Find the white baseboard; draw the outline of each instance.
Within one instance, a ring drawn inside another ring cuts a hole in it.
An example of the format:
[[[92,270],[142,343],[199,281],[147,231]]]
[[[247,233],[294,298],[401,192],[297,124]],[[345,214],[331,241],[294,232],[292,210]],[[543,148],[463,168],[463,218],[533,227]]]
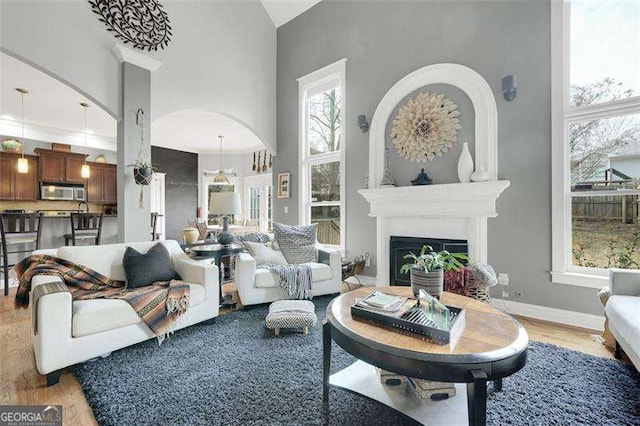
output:
[[[552,322],[599,331],[604,330],[604,325],[605,317],[597,315],[590,314],[542,306],[518,302],[496,298],[492,298],[492,305],[497,308],[515,315]]]

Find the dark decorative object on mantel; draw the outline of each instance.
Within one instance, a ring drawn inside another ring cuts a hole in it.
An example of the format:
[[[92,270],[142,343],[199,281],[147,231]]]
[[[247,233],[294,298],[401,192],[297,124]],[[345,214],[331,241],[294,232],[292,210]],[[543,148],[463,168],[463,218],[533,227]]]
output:
[[[425,172],[425,168],[422,168],[420,173],[417,177],[417,178],[411,181],[412,185],[428,185],[432,184],[432,181]]]
[[[129,43],[139,50],[157,51],[159,47],[163,49],[169,44],[172,33],[168,15],[158,0],[89,0],[92,10],[107,27],[107,31],[114,32],[116,37],[122,40],[125,44]]]

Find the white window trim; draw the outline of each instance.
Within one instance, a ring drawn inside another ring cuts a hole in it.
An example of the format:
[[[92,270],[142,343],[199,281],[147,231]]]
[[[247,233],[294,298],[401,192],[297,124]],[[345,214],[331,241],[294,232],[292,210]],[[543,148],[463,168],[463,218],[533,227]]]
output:
[[[570,90],[569,83],[569,65],[570,9],[568,3],[564,1],[551,1],[551,29],[552,125],[552,269],[551,274],[553,283],[592,288],[598,288],[608,284],[608,269],[579,267],[572,264],[571,240],[572,235],[571,214],[570,168],[566,167],[569,162],[569,148],[566,142],[568,136],[569,126],[572,122],[637,113],[640,107],[640,97],[626,99],[581,107],[569,107]]]
[[[329,248],[339,249],[344,256],[346,243],[346,157],[346,133],[345,129],[346,123],[346,64],[347,58],[343,58],[325,67],[299,78],[299,102],[298,111],[299,123],[298,127],[299,153],[298,175],[299,203],[299,224],[310,224],[310,169],[310,165],[332,161],[340,161],[340,202],[313,203],[315,205],[339,205],[341,210],[340,221],[340,246],[324,245]],[[340,79],[340,84],[342,104],[341,113],[341,144],[339,152],[328,153],[309,156],[309,152],[306,137],[306,95],[309,90],[335,79]]]
[[[260,204],[260,219],[259,217],[260,224],[259,231],[267,233],[268,221],[268,198],[265,187],[273,185],[271,173],[259,175],[244,177],[244,203],[246,214],[246,218],[250,220],[250,188],[257,186],[261,187]],[[272,188],[272,198],[273,196],[273,186]],[[273,202],[272,204],[272,211],[273,209]]]

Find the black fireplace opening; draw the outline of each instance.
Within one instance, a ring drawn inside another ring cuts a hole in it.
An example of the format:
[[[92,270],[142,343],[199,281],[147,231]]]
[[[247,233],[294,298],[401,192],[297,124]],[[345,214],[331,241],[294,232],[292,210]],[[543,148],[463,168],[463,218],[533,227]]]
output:
[[[401,274],[400,269],[405,261],[403,257],[413,251],[417,256],[424,245],[428,245],[432,246],[434,251],[446,250],[452,253],[459,253],[468,254],[468,244],[467,240],[451,239],[424,238],[397,236],[391,236],[390,241],[390,285],[395,286],[410,286],[410,274]]]

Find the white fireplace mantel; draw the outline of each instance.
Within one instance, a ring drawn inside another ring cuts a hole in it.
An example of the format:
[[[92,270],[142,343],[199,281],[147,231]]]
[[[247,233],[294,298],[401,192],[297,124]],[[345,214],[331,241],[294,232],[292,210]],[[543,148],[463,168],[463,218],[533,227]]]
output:
[[[370,189],[362,189],[358,191],[370,204],[370,217],[390,217],[417,216],[446,217],[497,217],[496,206],[496,200],[500,195],[511,183],[505,179],[499,181],[462,183],[457,183],[434,185],[395,187],[382,187]]]
[[[469,255],[472,260],[486,263],[488,259],[487,219],[497,216],[496,203],[499,196],[511,183],[506,180],[486,182],[442,184],[438,185],[364,189],[358,191],[370,204],[370,216],[376,217],[377,229],[377,266],[376,281],[377,285],[388,285],[389,276],[390,242],[391,236],[405,236],[427,238],[462,239],[468,242]]]

